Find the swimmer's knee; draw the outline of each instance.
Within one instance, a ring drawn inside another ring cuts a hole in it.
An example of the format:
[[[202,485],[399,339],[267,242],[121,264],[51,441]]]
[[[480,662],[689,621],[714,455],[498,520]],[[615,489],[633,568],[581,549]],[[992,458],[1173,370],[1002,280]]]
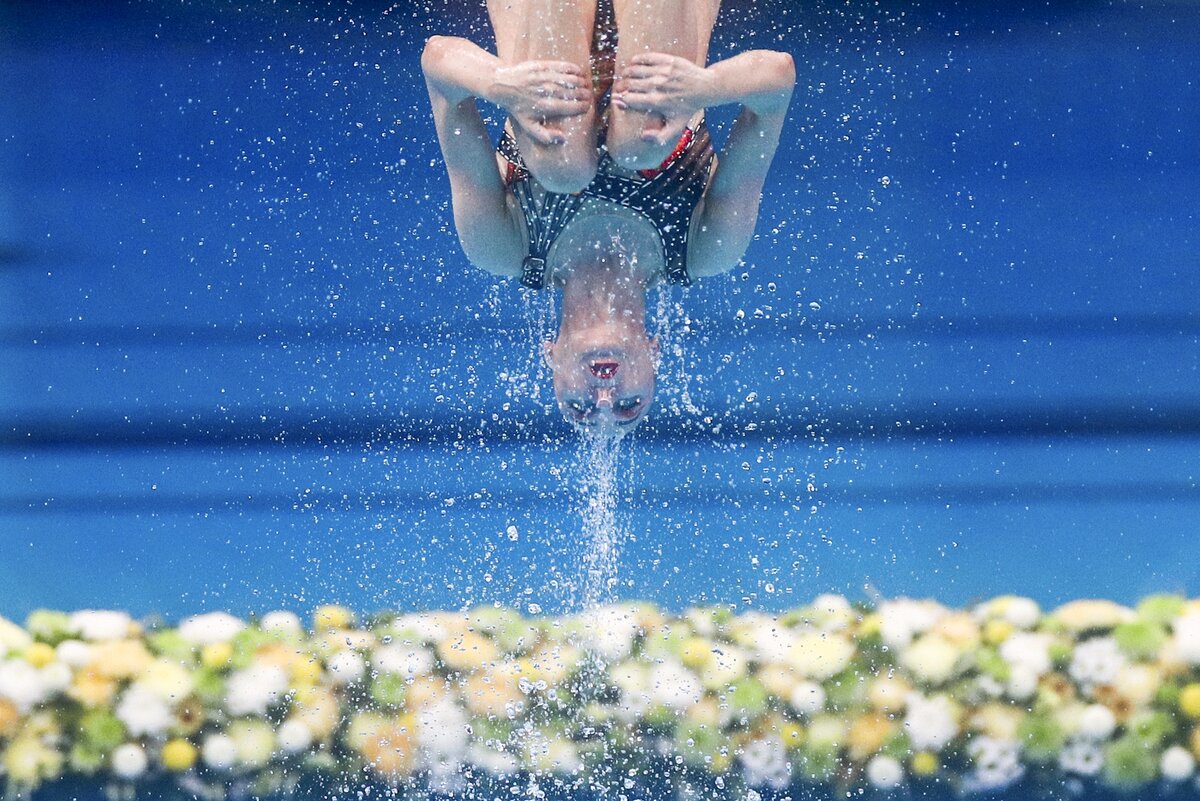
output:
[[[576,193],[586,188],[594,178],[597,166],[595,157],[588,154],[571,154],[561,152],[547,151],[542,153],[540,158],[526,159],[527,166],[540,184],[551,192],[567,194]]]
[[[627,169],[645,170],[658,168],[674,149],[674,143],[661,144],[655,141],[650,141],[639,138],[626,138],[609,143],[609,153],[612,159],[619,165]]]

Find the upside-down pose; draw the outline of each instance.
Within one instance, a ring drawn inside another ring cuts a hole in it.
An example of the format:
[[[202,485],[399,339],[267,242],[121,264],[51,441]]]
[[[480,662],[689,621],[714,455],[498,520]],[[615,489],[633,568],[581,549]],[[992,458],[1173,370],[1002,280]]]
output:
[[[450,178],[456,230],[465,253],[476,266],[500,275],[518,277],[527,288],[562,288],[561,326],[557,339],[544,345],[560,407],[569,421],[626,431],[643,419],[654,395],[659,343],[645,331],[646,288],[660,281],[684,284],[731,269],[743,255],[755,226],[763,184],[777,145],[795,80],[794,62],[787,53],[752,50],[705,67],[719,0],[487,0],[498,48],[495,55],[462,38],[434,36],[421,56],[440,144]],[[718,159],[703,120],[704,108],[739,102],[742,109]],[[509,117],[498,148],[492,144],[477,105],[478,98],[505,109]]]

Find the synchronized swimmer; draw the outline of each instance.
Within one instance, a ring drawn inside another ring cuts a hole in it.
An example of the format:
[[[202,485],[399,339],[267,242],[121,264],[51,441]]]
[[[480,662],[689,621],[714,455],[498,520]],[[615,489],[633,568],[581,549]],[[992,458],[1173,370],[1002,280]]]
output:
[[[753,234],[763,186],[780,137],[795,80],[792,56],[775,51],[748,51],[705,67],[720,0],[487,0],[498,49],[495,55],[462,38],[435,36],[425,46],[422,61],[439,140],[451,184],[455,227],[469,261],[497,275],[517,277],[526,288],[562,288],[561,325],[555,341],[543,343],[560,409],[570,422],[616,432],[630,430],[644,419],[655,393],[658,344],[645,327],[646,290],[660,281],[682,284],[730,270],[741,258]],[[704,123],[704,108],[739,103],[742,109],[718,157]],[[500,106],[509,114],[498,148],[489,137],[476,100]]]

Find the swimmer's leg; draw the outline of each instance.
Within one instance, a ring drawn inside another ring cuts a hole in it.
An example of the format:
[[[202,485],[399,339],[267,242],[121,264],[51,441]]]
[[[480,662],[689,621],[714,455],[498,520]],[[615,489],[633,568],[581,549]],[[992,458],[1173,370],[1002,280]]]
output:
[[[498,58],[507,66],[530,61],[567,61],[578,65],[590,76],[589,62],[597,0],[487,0],[487,6],[496,37]],[[551,191],[575,192],[585,188],[594,176],[597,165],[597,119],[594,104],[585,114],[554,121],[561,128],[563,142],[559,144],[540,144],[514,124],[515,136],[524,162],[539,183]]]
[[[662,53],[684,58],[702,67],[706,66],[710,37],[720,8],[720,0],[614,0],[618,34],[617,71],[618,78],[634,56],[649,52]],[[612,157],[619,163],[629,168],[644,169],[657,167],[672,151],[688,119],[666,119],[662,115],[612,107],[606,144]]]

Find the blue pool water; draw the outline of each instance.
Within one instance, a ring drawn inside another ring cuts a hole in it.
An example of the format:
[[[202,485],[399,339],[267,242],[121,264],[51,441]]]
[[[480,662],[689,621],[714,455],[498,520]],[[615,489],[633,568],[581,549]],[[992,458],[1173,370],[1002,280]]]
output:
[[[360,610],[457,608],[494,602],[561,613],[576,604],[580,552],[579,445],[555,413],[535,342],[552,330],[550,303],[468,267],[457,245],[417,56],[433,32],[487,38],[482,3],[256,4],[143,1],[121,4],[0,2],[0,615],[19,620],[35,608],[119,608],[176,619],[203,610],[310,609],[334,600]],[[1027,594],[1046,606],[1093,595],[1128,603],[1153,592],[1200,593],[1195,551],[1200,521],[1200,13],[1191,2],[929,3],[758,3],[726,2],[713,43],[714,58],[756,46],[795,54],[800,81],[745,268],[665,296],[659,322],[679,352],[668,356],[660,406],[622,452],[615,598],[648,599],[673,610],[708,603],[779,612],[831,591],[856,599],[918,595],[956,605],[1003,593]],[[712,114],[719,141],[732,115]]]

